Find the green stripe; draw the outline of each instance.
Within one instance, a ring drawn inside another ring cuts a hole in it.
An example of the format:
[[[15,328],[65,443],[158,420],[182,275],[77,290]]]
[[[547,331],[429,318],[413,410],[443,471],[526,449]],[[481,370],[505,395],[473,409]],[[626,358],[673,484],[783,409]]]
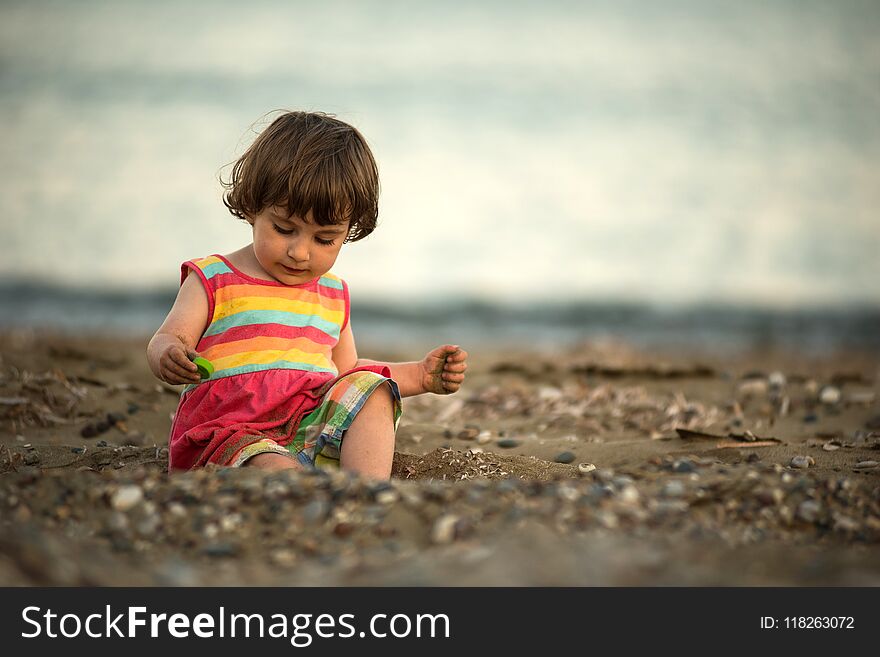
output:
[[[319,284],[326,287],[342,290],[343,286],[341,280],[333,278],[326,276],[322,276],[319,280]]]
[[[310,327],[316,328],[334,339],[338,339],[340,335],[340,325],[323,319],[315,315],[305,315],[287,311],[265,310],[252,310],[238,312],[213,322],[205,332],[203,336],[212,336],[222,333],[231,327],[274,323],[297,328]]]

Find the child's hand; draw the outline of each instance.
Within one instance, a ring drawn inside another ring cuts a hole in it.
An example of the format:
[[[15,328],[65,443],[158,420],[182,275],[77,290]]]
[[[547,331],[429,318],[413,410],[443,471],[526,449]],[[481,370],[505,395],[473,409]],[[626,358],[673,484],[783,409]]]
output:
[[[196,351],[186,351],[181,344],[170,344],[162,353],[159,359],[159,375],[162,380],[170,384],[176,384],[199,383],[201,379],[197,367],[191,359],[199,355]]]
[[[467,353],[456,345],[443,345],[431,351],[420,364],[422,370],[421,374],[423,391],[439,394],[450,394],[458,391],[465,377]]]

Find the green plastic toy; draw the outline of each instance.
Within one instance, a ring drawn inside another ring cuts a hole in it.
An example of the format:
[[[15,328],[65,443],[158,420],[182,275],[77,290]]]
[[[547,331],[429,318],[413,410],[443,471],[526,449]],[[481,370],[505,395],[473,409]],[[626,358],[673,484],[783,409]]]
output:
[[[210,361],[200,356],[193,358],[192,361],[197,367],[201,379],[208,379],[214,373],[214,366]]]

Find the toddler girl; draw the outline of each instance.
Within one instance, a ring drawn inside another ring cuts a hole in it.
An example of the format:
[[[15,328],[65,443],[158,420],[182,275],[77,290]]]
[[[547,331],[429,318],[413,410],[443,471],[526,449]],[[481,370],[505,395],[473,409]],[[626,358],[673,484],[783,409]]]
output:
[[[352,126],[322,113],[290,112],[276,118],[234,165],[223,201],[231,213],[252,226],[253,242],[235,252],[187,261],[181,266],[181,286],[171,311],[148,345],[147,356],[153,374],[169,384],[185,384],[170,432],[170,470],[182,470],[210,464],[271,469],[336,466],[375,478],[389,478],[394,450],[394,436],[401,412],[400,398],[423,393],[450,394],[459,389],[465,377],[467,353],[455,345],[441,345],[416,362],[384,363],[358,358],[349,318],[350,304],[348,284],[330,271],[344,243],[360,240],[375,230],[378,211],[378,169],[363,136]],[[192,358],[208,358],[215,370],[202,379]]]

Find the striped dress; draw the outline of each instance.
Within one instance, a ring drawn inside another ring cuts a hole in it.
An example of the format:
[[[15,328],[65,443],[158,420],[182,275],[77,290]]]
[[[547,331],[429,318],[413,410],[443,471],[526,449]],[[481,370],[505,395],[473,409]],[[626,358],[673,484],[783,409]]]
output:
[[[237,269],[223,256],[213,255],[202,259],[184,262],[181,268],[181,284],[191,272],[198,276],[208,296],[209,308],[205,330],[195,350],[214,364],[215,371],[208,380],[185,387],[172,426],[170,440],[170,470],[186,469],[211,463],[226,465],[245,447],[267,437],[282,446],[291,441],[303,417],[319,406],[323,396],[340,377],[332,359],[332,350],[349,321],[350,303],[347,284],[331,272],[302,285],[290,285],[250,277]],[[356,369],[391,376],[387,367],[369,366]]]

